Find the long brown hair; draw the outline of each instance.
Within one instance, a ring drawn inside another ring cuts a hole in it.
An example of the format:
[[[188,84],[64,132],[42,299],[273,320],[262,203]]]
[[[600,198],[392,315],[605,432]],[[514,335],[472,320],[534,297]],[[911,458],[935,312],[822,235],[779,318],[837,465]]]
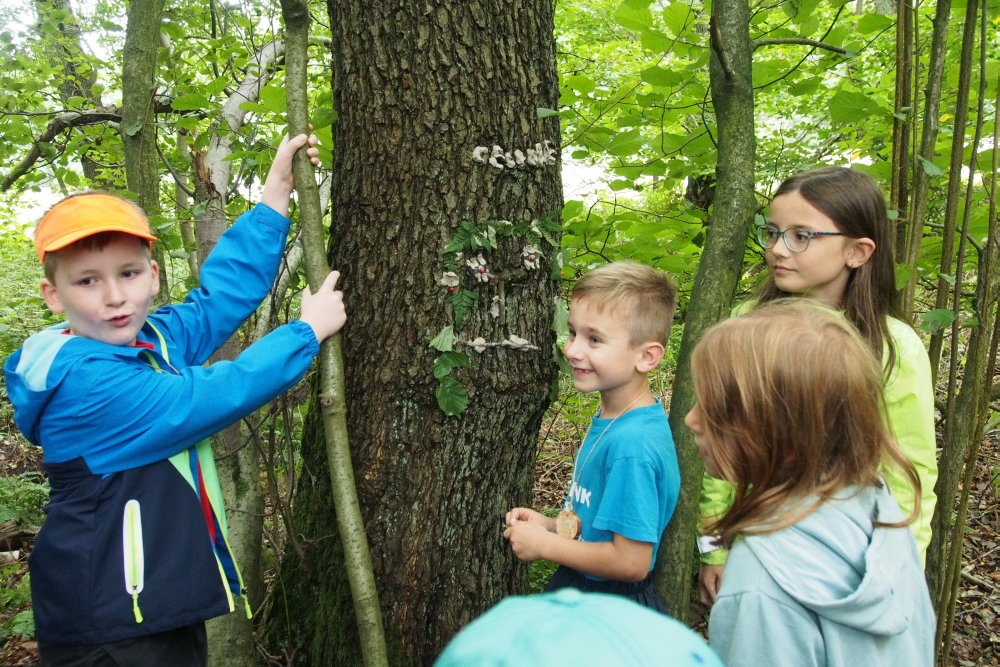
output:
[[[890,462],[903,471],[915,489],[916,503],[908,520],[891,526],[907,525],[920,514],[920,482],[915,469],[898,446],[883,421],[881,411],[884,401],[879,363],[854,327],[838,314],[811,300],[788,299],[756,308],[748,314],[722,322],[708,330],[693,351],[691,367],[707,445],[722,477],[735,485],[735,503],[721,519],[706,527],[725,546],[730,546],[737,535],[774,532],[799,521],[845,486],[880,486],[880,462]]]
[[[781,183],[773,197],[797,192],[810,204],[832,220],[839,231],[851,238],[868,238],[875,242],[875,251],[866,263],[851,271],[845,290],[842,305],[848,318],[866,340],[878,359],[882,360],[884,345],[888,342],[888,357],[885,361],[885,378],[889,375],[896,362],[896,352],[890,336],[886,317],[903,318],[899,295],[895,287],[895,269],[892,236],[884,197],[877,183],[868,175],[850,168],[826,167],[798,173]],[[757,301],[761,304],[792,295],[779,289],[770,275],[757,294]]]

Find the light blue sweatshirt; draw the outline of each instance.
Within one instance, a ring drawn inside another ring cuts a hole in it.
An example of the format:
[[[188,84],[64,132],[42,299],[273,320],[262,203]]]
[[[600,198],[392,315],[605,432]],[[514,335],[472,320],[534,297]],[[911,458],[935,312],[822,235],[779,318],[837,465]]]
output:
[[[886,488],[865,487],[859,493],[855,487],[841,491],[835,498],[791,527],[766,535],[747,536],[736,543],[729,555],[719,595],[711,613],[709,625],[710,644],[728,667],[885,667],[933,667],[935,618],[912,532],[905,528],[874,527],[873,521],[896,522],[904,519],[898,505]]]

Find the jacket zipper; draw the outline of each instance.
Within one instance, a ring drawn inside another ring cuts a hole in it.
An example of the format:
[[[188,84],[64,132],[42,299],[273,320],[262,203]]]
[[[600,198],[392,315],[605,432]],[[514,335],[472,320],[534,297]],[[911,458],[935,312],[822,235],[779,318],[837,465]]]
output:
[[[138,500],[132,499],[125,504],[123,522],[123,548],[125,585],[127,593],[131,595],[136,623],[142,623],[143,619],[138,604],[138,596],[144,586],[144,557],[140,506]]]

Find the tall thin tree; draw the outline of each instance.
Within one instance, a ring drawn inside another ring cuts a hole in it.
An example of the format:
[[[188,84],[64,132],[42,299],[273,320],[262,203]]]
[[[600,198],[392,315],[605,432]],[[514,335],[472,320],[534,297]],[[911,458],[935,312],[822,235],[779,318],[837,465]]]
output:
[[[682,478],[680,498],[658,554],[655,576],[657,588],[670,614],[686,622],[690,595],[699,496],[704,469],[691,433],[683,424],[684,417],[694,403],[694,392],[689,360],[691,352],[705,330],[729,315],[742,270],[745,246],[757,208],[754,192],[756,149],[752,76],[752,45],[749,32],[749,6],[747,0],[716,0],[712,5],[710,29],[712,51],[710,73],[712,100],[718,132],[718,156],[713,212],[685,320],[684,330],[671,399],[670,420],[676,443]]]

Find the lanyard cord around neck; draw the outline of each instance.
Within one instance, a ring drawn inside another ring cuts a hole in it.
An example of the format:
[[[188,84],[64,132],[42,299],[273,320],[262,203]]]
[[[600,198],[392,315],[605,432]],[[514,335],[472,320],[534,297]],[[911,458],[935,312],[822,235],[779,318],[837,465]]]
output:
[[[569,507],[572,508],[572,493],[573,487],[581,478],[590,457],[593,453],[601,440],[615,422],[619,418],[629,411],[632,406],[645,395],[646,389],[645,387],[642,392],[627,406],[606,426],[592,446],[579,471],[579,477],[577,474],[577,466],[579,463],[579,458],[583,445],[588,437],[593,425],[592,421],[581,445],[574,463],[574,467],[568,494],[567,493]]]

